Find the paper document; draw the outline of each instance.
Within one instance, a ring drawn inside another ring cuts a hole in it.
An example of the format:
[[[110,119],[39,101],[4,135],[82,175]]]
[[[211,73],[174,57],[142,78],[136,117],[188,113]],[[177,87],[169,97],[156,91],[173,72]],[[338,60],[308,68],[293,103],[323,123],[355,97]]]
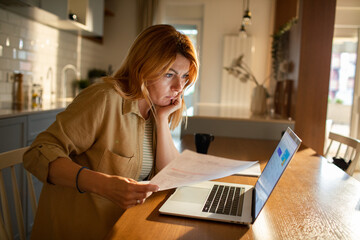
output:
[[[234,175],[249,176],[254,176],[256,177],[261,175],[261,172],[260,165],[258,162],[256,163],[250,167],[234,174]]]
[[[218,157],[205,154],[200,154],[186,149],[179,157],[171,162],[156,175],[151,179],[150,183],[159,186],[159,191],[193,184],[199,182],[222,178],[231,175],[248,168],[257,163],[257,161],[241,161]]]

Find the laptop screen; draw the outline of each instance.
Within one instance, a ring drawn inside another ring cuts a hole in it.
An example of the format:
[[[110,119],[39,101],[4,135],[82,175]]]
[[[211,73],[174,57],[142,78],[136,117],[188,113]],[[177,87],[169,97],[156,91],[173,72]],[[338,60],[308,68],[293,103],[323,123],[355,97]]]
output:
[[[264,169],[255,186],[255,191],[254,218],[255,220],[262,209],[270,195],[285,169],[300,145],[301,141],[294,133],[289,127],[282,137],[279,143],[267,164]]]

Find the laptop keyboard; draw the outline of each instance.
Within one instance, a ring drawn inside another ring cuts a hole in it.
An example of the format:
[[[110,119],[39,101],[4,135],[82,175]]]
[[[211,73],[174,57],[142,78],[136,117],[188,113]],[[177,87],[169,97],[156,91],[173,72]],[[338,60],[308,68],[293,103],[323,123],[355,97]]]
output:
[[[229,186],[219,185],[214,185],[207,199],[202,211],[205,212],[215,213],[229,215],[238,216],[242,216],[242,208],[244,201],[244,196],[245,188]]]

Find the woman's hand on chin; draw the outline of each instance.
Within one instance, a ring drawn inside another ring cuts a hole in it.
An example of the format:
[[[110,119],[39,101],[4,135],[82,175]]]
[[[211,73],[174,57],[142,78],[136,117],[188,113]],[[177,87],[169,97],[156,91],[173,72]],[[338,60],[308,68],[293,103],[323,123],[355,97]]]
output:
[[[177,97],[173,99],[172,100],[169,105],[165,106],[156,106],[157,116],[158,120],[163,120],[163,119],[167,121],[169,116],[174,112],[180,109],[183,101],[182,96],[183,92],[179,93]]]

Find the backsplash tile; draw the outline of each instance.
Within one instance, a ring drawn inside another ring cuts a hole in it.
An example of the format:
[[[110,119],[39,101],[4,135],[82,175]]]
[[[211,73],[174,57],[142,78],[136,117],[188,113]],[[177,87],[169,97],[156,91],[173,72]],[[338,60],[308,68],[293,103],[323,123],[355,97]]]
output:
[[[41,84],[43,87],[43,97],[45,101],[50,99],[52,90],[56,91],[58,98],[61,94],[60,85],[61,87],[62,69],[69,64],[73,65],[80,73],[80,78],[86,78],[88,70],[94,68],[107,69],[106,64],[104,66],[102,45],[76,35],[75,33],[59,30],[42,24],[26,18],[3,9],[0,10],[0,102],[4,102],[11,101],[13,97],[13,80],[8,76],[20,72],[24,75],[23,78],[24,89],[29,89],[24,93],[27,101],[30,101],[30,91],[32,84]],[[66,86],[66,97],[73,97],[72,82],[77,76],[74,71],[69,70],[65,72]]]

